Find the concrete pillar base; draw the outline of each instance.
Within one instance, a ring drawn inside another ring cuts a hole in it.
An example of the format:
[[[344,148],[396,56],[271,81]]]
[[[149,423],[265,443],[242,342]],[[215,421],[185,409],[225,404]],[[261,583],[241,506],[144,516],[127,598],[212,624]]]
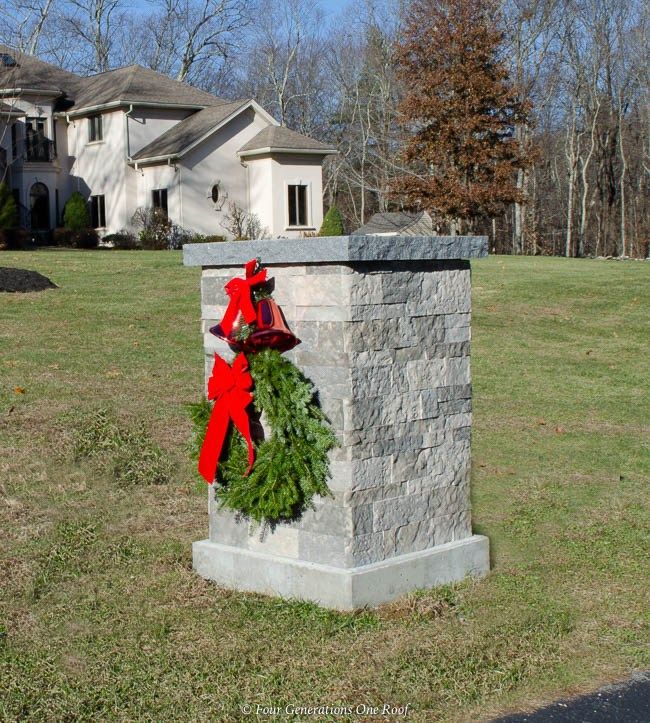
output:
[[[486,536],[474,535],[464,539],[436,546],[426,550],[396,556],[379,562],[351,568],[342,568],[283,557],[202,540],[193,543],[193,567],[202,576],[228,588],[311,601],[330,608],[346,611],[379,605],[399,597],[415,589],[430,588],[463,579],[466,575],[483,576],[489,571],[489,542]]]

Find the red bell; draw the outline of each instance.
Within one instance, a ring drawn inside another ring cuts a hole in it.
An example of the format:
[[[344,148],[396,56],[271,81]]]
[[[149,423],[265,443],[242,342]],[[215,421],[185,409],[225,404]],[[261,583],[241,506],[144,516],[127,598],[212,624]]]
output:
[[[268,347],[283,352],[290,350],[301,342],[289,329],[282,311],[275,301],[271,298],[259,300],[256,305],[257,316],[254,330],[246,340],[237,340],[237,335],[243,323],[243,316],[239,314],[228,337],[224,335],[220,323],[209,329],[212,334],[227,342],[233,351],[256,352]]]

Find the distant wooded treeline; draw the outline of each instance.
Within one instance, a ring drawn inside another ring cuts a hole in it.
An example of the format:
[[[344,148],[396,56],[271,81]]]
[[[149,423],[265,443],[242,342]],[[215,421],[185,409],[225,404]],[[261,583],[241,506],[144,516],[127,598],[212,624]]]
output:
[[[325,205],[338,205],[349,231],[363,224],[373,212],[400,208],[389,192],[392,180],[403,171],[400,154],[404,139],[397,117],[402,90],[395,71],[395,46],[409,7],[404,0],[354,0],[341,15],[326,15],[317,0],[153,0],[135,7],[127,0],[4,0],[0,26],[0,40],[75,72],[87,75],[136,62],[227,98],[254,97],[282,123],[298,131],[336,145],[341,153],[325,162]],[[499,19],[503,32],[502,58],[507,62],[512,80],[533,103],[532,122],[512,129],[519,141],[530,149],[531,166],[520,172],[517,183],[529,201],[508,206],[497,217],[481,219],[477,229],[490,235],[493,250],[508,253],[586,255],[645,255],[649,238],[650,122],[648,64],[648,5],[642,0],[502,0]]]

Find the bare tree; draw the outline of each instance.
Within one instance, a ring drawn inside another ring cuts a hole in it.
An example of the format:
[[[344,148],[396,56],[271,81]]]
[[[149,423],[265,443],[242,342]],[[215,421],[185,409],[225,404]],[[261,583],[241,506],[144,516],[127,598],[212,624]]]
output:
[[[104,72],[112,67],[112,59],[111,54],[116,34],[119,30],[119,24],[122,8],[122,0],[67,0],[61,16],[61,24],[69,42],[73,43],[77,72],[93,73]]]
[[[339,145],[340,156],[329,161],[326,188],[347,214],[349,226],[362,225],[371,212],[386,211],[391,203],[390,188],[392,179],[404,170],[397,161],[400,145],[400,134],[397,124],[397,108],[400,94],[395,69],[395,43],[400,21],[399,3],[389,1],[354,5],[348,12],[347,32],[337,34],[337,41],[330,46],[329,63],[331,75],[336,83],[336,104],[331,125],[332,133],[330,139]]]
[[[244,28],[251,21],[244,0],[163,0],[154,5],[154,13],[147,37],[149,41],[145,55],[147,65],[153,69],[172,75],[179,81],[191,80],[193,75],[202,64],[209,63],[216,58],[225,59],[233,47],[234,33]]]
[[[327,59],[329,50],[323,36],[323,18],[317,0],[262,0],[258,8],[256,21],[244,43],[237,59],[238,66],[236,91],[241,96],[255,97],[281,124],[306,134],[323,136],[328,126],[331,91],[331,83],[327,75]]]
[[[555,76],[546,74],[547,62],[560,52],[561,37],[558,31],[561,15],[561,2],[557,0],[505,0],[503,14],[507,44],[507,56],[511,58],[511,75],[520,91],[521,98],[532,99],[537,113],[543,112],[544,107],[554,95],[553,80]],[[531,216],[526,210],[531,205],[516,201],[514,207],[513,253],[524,253],[528,230],[534,233],[534,229],[529,229]],[[515,139],[532,155],[534,146],[532,127],[535,119],[531,115],[531,123],[518,122],[515,127]],[[517,171],[517,187],[522,197],[528,197],[530,181],[535,172],[534,163]]]
[[[0,41],[29,54],[36,55],[41,49],[41,42],[48,20],[58,4],[53,0],[5,0],[0,18]]]

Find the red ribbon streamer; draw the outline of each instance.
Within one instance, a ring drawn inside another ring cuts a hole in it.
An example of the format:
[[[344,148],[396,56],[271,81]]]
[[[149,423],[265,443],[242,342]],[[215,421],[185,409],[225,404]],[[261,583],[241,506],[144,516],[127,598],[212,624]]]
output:
[[[257,262],[255,258],[245,264],[246,279],[235,277],[226,284],[225,289],[230,298],[229,304],[220,324],[225,336],[229,335],[240,310],[246,323],[250,324],[256,320],[256,312],[251,297],[251,288],[265,281],[267,276],[266,268],[255,274],[254,273]]]
[[[226,434],[231,420],[246,440],[248,447],[248,458],[249,464],[246,475],[250,473],[254,460],[254,451],[250,431],[250,424],[246,409],[253,400],[253,396],[250,392],[253,386],[253,380],[248,370],[248,362],[244,354],[240,353],[235,359],[232,367],[216,353],[211,377],[208,382],[208,399],[215,400],[199,459],[198,468],[200,474],[209,484],[213,483]]]

